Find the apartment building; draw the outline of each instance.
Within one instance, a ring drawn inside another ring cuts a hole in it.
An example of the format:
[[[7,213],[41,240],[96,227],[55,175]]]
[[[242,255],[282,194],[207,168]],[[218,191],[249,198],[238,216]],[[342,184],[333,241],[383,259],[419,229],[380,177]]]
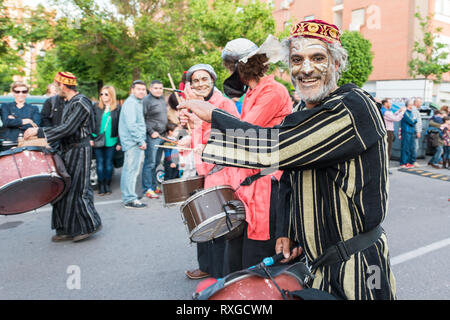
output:
[[[374,68],[368,82],[362,87],[372,94],[381,98],[385,97],[398,98],[424,97],[425,101],[431,101],[440,104],[450,104],[450,72],[444,75],[442,83],[436,84],[431,80],[425,80],[424,77],[414,79],[410,76],[408,63],[413,56],[414,41],[419,40],[422,34],[418,20],[414,16],[418,11],[423,17],[434,12],[433,27],[442,27],[442,31],[438,36],[437,41],[450,45],[450,0],[298,0],[275,0],[271,2],[278,30],[282,30],[285,26],[302,20],[315,19],[321,19],[335,24],[342,30],[356,30],[361,32],[363,36],[371,42],[374,55],[373,64]]]

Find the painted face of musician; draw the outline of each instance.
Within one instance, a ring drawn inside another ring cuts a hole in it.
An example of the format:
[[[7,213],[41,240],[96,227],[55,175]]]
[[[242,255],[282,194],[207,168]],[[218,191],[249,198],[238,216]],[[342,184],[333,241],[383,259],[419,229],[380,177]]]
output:
[[[210,93],[213,88],[214,84],[214,82],[211,76],[208,71],[202,70],[198,70],[193,73],[191,77],[191,84],[192,88],[196,94],[203,97],[207,97]]]
[[[291,41],[290,48],[290,67],[292,82],[296,88],[302,100],[308,103],[318,103],[337,87],[336,74],[337,67],[332,62],[332,58],[328,51],[326,43],[317,39],[305,38],[295,38]]]

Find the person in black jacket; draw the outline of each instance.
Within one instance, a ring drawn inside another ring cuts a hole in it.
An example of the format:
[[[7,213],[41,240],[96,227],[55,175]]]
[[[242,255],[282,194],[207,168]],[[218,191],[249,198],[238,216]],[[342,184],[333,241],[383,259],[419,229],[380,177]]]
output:
[[[40,114],[41,116],[41,127],[49,127],[56,126],[60,124],[65,103],[65,99],[57,95],[55,95],[50,97],[45,101],[42,109]]]
[[[147,136],[146,135],[147,148],[145,151],[145,157],[142,172],[142,186],[146,197],[151,198],[158,198],[160,197],[156,194],[161,192],[157,186],[156,175],[156,168],[161,161],[163,149],[156,146],[161,145],[163,140],[159,137],[165,133],[168,120],[166,103],[163,94],[163,84],[158,80],[153,80],[150,85],[150,92],[143,100],[143,109],[146,126]]]
[[[98,179],[98,184],[99,188],[98,192],[100,196],[113,193],[110,188],[113,171],[113,159],[115,151],[119,151],[121,147],[119,143],[118,132],[118,128],[120,108],[117,104],[115,88],[111,86],[105,86],[101,89],[100,94],[99,103],[94,106],[96,123],[92,136],[95,137],[102,134],[105,136],[104,142],[104,146],[100,147],[94,147],[94,140],[90,140],[96,157],[96,167]]]

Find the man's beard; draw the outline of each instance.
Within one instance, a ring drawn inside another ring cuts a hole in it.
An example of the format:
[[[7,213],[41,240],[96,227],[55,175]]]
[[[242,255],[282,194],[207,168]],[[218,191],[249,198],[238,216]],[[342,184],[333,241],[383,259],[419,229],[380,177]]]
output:
[[[303,94],[300,90],[298,86],[298,79],[291,74],[291,79],[295,89],[297,93],[304,102],[312,104],[318,104],[328,96],[337,86],[337,72],[330,71],[329,80],[325,79],[325,84],[320,87],[317,93],[313,94]]]

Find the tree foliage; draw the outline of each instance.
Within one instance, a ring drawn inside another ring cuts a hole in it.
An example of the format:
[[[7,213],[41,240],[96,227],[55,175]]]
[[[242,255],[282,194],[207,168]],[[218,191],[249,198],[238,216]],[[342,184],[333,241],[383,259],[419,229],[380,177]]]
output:
[[[111,0],[112,6],[102,8],[92,0],[54,0],[56,6],[62,6],[63,16],[55,20],[54,25],[48,32],[48,38],[52,38],[56,48],[40,62],[39,82],[40,86],[47,81],[54,70],[51,65],[75,73],[82,83],[93,84],[92,95],[104,84],[113,84],[118,90],[118,95],[122,97],[126,96],[130,82],[138,78],[148,82],[154,79],[161,79],[166,87],[170,85],[167,73],[171,74],[175,82],[179,81],[183,72],[193,65],[199,63],[209,63],[214,67],[218,75],[217,85],[220,87],[228,74],[222,65],[220,54],[222,49],[229,40],[240,37],[245,37],[260,45],[268,35],[275,32],[275,24],[271,10],[264,2],[237,0],[217,0],[212,2],[205,0],[131,0],[127,1]]]
[[[450,63],[446,63],[449,55],[448,45],[436,41],[438,35],[442,30],[442,28],[433,28],[431,24],[432,19],[432,15],[428,15],[425,19],[417,12],[414,17],[419,20],[422,33],[424,38],[420,41],[415,41],[413,51],[417,56],[409,61],[409,70],[411,75],[415,78],[420,75],[425,76],[425,80],[433,76],[438,81],[442,80],[442,75],[450,70]]]
[[[343,72],[343,74],[338,83],[339,86],[348,83],[353,83],[361,87],[368,80],[373,68],[372,62],[374,56],[371,50],[372,45],[369,40],[365,39],[359,31],[344,31],[340,38],[342,45],[347,51],[349,56],[348,59],[349,65],[347,70]]]

